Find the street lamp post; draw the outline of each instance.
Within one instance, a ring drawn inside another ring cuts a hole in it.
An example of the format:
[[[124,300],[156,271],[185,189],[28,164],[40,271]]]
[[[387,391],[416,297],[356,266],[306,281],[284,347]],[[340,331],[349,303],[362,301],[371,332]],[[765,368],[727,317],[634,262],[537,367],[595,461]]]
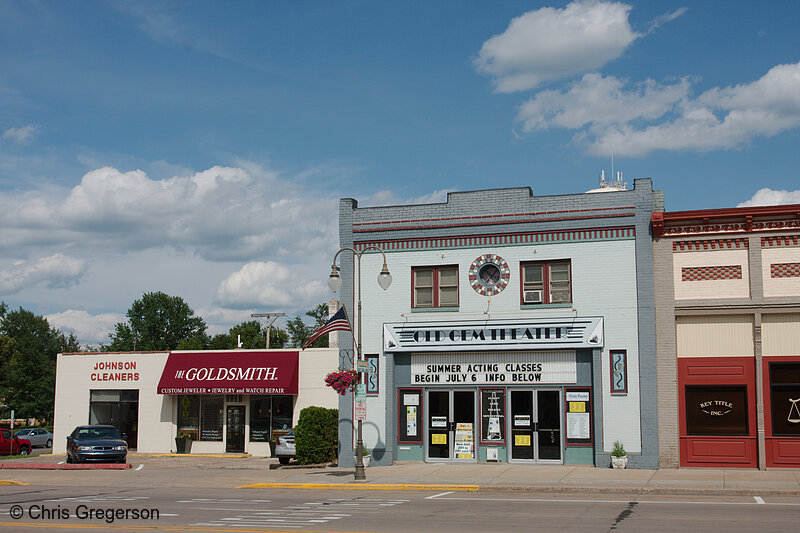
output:
[[[383,266],[378,278],[378,283],[384,291],[391,285],[392,279],[386,263],[386,255],[383,250],[375,246],[371,245],[364,248],[359,252],[353,248],[347,247],[341,248],[334,256],[330,275],[328,281],[328,286],[335,293],[341,288],[342,282],[336,262],[339,255],[344,251],[352,252],[357,264],[357,284],[358,288],[357,313],[357,341],[356,345],[357,355],[357,361],[363,361],[362,346],[362,330],[361,265],[362,255],[368,250],[375,250],[381,253],[383,257]],[[356,465],[354,479],[358,481],[366,480],[363,458],[362,420],[358,419],[357,425]],[[363,373],[359,371],[359,383],[363,383]],[[358,369],[358,363],[355,368]]]

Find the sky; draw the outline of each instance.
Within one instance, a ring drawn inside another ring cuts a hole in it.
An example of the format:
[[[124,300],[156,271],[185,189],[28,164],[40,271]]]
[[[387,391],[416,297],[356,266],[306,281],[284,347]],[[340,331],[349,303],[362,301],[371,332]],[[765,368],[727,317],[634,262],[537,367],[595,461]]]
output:
[[[145,292],[160,291],[183,298],[207,323],[211,334],[222,333],[256,313],[277,312],[299,315],[332,297],[325,282],[338,245],[338,198],[356,198],[360,207],[446,201],[447,192],[528,186],[538,195],[581,193],[597,187],[599,171],[621,171],[624,182],[646,177],[665,193],[667,211],[800,203],[800,3],[795,0],[747,1],[452,1],[93,1],[0,0],[0,301],[46,316],[53,326],[76,335],[81,344],[97,346]]]

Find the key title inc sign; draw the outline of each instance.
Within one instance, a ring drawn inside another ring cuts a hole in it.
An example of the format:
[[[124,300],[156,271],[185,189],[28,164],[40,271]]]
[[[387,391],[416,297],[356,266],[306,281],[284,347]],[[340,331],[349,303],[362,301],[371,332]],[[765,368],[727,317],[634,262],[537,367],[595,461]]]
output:
[[[468,385],[529,384],[569,384],[576,383],[577,374],[575,351],[547,351],[512,354],[498,354],[491,356],[467,356],[461,354],[426,354],[413,357],[411,367],[411,383],[423,385],[443,385],[464,384]]]

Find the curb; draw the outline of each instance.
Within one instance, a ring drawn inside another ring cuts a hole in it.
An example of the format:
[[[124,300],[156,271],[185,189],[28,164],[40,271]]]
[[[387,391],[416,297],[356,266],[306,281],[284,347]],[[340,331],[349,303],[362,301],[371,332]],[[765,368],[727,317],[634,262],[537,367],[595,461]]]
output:
[[[190,458],[225,458],[234,459],[249,458],[253,456],[250,454],[187,454],[165,453],[163,454],[128,454],[128,457],[167,457]]]
[[[132,464],[69,464],[47,463],[14,463],[12,464],[0,464],[0,469],[29,470],[122,470],[132,468]]]
[[[420,484],[381,484],[359,483],[265,483],[257,483],[236,487],[241,489],[258,488],[273,488],[292,489],[315,490],[368,490],[391,491],[446,491],[477,492],[482,489],[477,485],[442,485]]]

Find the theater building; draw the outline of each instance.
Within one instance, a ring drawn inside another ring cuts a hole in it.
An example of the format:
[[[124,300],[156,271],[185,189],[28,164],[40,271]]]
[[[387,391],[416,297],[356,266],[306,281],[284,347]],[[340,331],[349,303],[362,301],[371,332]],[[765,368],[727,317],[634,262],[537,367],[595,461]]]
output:
[[[308,406],[337,407],[336,393],[324,386],[324,376],[337,367],[337,349],[320,348],[304,350],[243,350],[207,351],[67,353],[57,355],[54,434],[54,453],[65,453],[66,437],[77,425],[96,424],[111,424],[127,435],[130,449],[145,453],[167,453],[176,451],[176,437],[182,435],[191,438],[190,453],[248,453],[260,456],[270,456],[269,439],[293,428],[301,409]]]
[[[662,467],[726,467],[761,468],[800,466],[800,205],[775,206],[658,213],[652,215],[656,291],[660,460]]]
[[[658,444],[652,243],[649,230],[652,211],[663,211],[663,196],[648,179],[636,180],[633,189],[605,187],[595,192],[556,196],[535,196],[528,187],[449,193],[446,203],[360,208],[354,199],[340,200],[340,244],[360,253],[363,351],[367,361],[366,414],[353,408],[352,394],[340,399],[340,436],[343,450],[354,447],[355,417],[363,416],[364,445],[370,450],[372,464],[385,465],[395,461],[458,462],[507,462],[609,466],[612,443],[620,440],[629,454],[629,467],[654,468],[658,465]],[[354,253],[341,253],[342,299],[357,323],[357,284]],[[375,282],[384,258],[375,248],[384,251],[393,282],[386,292]],[[341,466],[352,466],[352,453],[340,453]]]

